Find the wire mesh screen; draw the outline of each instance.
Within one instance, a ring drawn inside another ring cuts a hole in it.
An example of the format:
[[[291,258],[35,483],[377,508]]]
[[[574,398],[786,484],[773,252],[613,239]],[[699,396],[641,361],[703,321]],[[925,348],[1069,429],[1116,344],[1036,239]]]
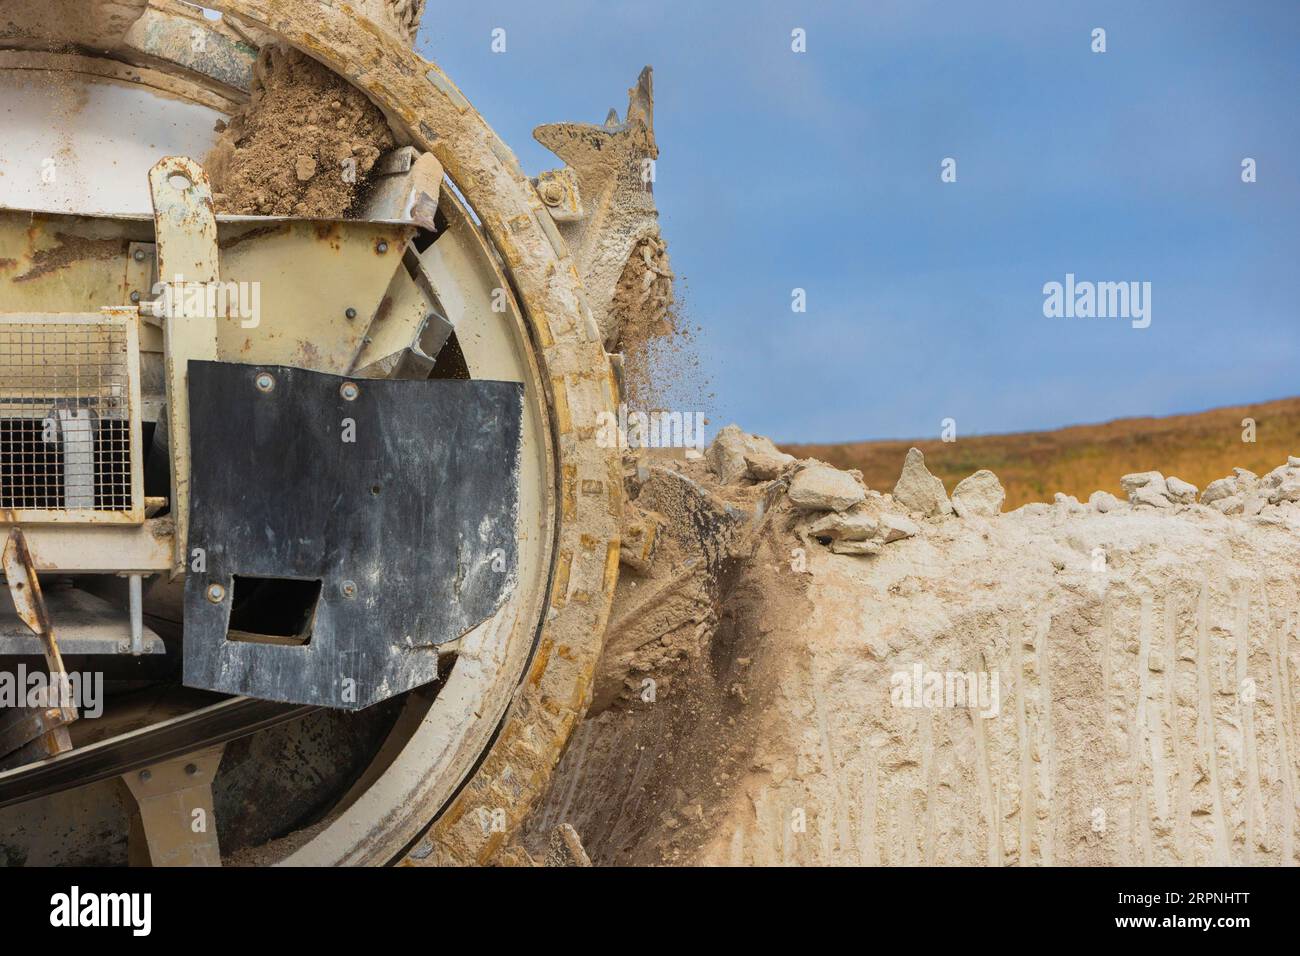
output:
[[[0,509],[47,511],[127,512],[133,509],[132,430],[129,339],[124,322],[41,323],[9,321],[0,323]]]

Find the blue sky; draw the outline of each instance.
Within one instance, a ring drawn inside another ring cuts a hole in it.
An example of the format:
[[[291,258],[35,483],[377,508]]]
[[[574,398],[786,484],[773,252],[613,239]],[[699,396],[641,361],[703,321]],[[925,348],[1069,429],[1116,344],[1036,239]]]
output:
[[[530,137],[534,125],[561,120],[602,121],[646,63],[656,69],[657,198],[675,270],[685,280],[688,315],[703,330],[701,358],[716,397],[708,409],[714,428],[731,420],[784,442],[937,436],[942,418],[955,418],[959,434],[1028,430],[1131,416],[1168,414],[1300,394],[1300,107],[1300,3],[1294,2],[896,2],[533,2],[480,0],[471,4],[431,3],[418,41],[421,53],[440,63],[534,174],[559,162]],[[1072,272],[1081,280],[1151,282],[1152,323],[1140,331],[1121,319],[1050,319],[1043,316],[1043,285]],[[807,33],[807,53],[792,53],[789,34],[797,26]],[[791,289],[807,290],[807,313],[791,313]],[[944,157],[957,160],[957,183],[939,181]],[[506,29],[507,53],[490,52],[491,30]],[[1257,160],[1258,182],[1241,182],[1242,158]],[[1089,50],[1094,27],[1106,29],[1107,53]]]

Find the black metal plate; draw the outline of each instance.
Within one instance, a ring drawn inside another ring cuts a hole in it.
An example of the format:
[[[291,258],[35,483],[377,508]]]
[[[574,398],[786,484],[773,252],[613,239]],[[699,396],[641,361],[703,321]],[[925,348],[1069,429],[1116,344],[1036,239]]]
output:
[[[297,368],[192,361],[188,364],[191,446],[189,553],[184,622],[184,681],[187,686],[271,700],[357,710],[436,679],[438,646],[459,637],[495,613],[518,578],[516,528],[523,385],[485,381],[355,380]],[[309,643],[295,646],[228,640],[235,575],[322,581]],[[360,391],[351,402],[340,391],[346,381]],[[221,602],[208,599],[213,583],[225,589]],[[205,570],[193,570],[194,549],[201,549]],[[269,392],[257,386],[263,372],[275,381]],[[343,440],[350,420],[352,442]]]

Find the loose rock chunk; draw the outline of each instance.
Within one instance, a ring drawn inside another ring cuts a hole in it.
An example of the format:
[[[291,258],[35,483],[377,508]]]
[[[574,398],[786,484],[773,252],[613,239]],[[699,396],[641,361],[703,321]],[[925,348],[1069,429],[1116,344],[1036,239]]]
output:
[[[981,516],[989,517],[1000,513],[1006,497],[1006,492],[995,474],[987,469],[981,469],[958,483],[953,492],[951,502],[953,508],[960,517]]]
[[[760,461],[781,460],[790,465],[795,461],[793,457],[780,452],[767,437],[748,434],[733,423],[722,428],[704,454],[709,468],[724,484],[736,484],[750,474],[746,456],[753,456]]]
[[[813,462],[797,472],[792,481],[788,493],[790,500],[797,508],[807,511],[831,511],[842,512],[865,500],[866,490],[853,476],[820,462]]]
[[[953,508],[942,482],[928,471],[925,465],[923,452],[914,447],[908,451],[902,471],[893,491],[893,497],[901,505],[911,511],[919,512],[927,516],[938,516],[952,513]]]

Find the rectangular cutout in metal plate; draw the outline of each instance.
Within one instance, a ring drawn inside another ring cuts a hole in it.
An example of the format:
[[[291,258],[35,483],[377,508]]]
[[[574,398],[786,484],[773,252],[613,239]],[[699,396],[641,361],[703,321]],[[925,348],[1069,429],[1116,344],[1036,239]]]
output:
[[[184,623],[184,681],[193,687],[272,700],[356,710],[436,679],[438,646],[458,638],[494,614],[512,591],[517,577],[517,520],[523,385],[509,382],[438,380],[358,380],[291,367],[191,361],[188,366],[191,432],[191,499]]]

